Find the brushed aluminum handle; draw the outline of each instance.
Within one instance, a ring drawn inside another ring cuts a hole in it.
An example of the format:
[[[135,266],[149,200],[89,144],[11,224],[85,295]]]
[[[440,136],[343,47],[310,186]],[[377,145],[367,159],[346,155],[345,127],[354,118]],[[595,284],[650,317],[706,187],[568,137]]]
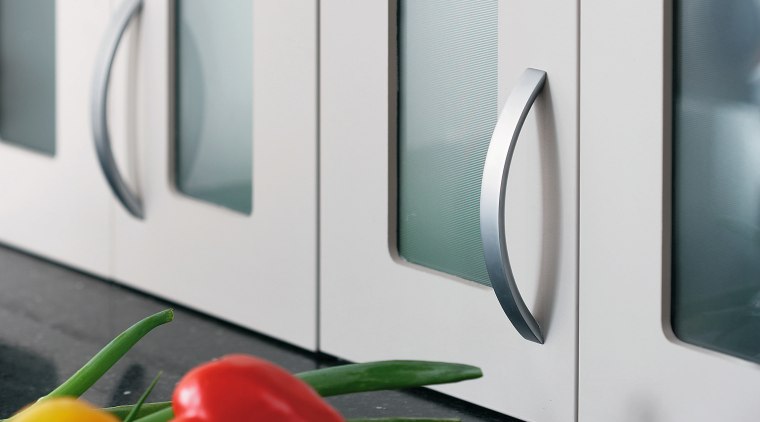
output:
[[[515,280],[509,258],[504,223],[506,186],[514,150],[527,114],[544,85],[546,78],[546,72],[528,67],[523,73],[507,99],[492,136],[485,161],[482,180],[480,203],[480,226],[486,265],[494,291],[505,313],[517,331],[527,340],[543,344],[544,338],[539,325],[524,303]]]
[[[109,84],[113,62],[124,33],[131,19],[141,11],[143,4],[143,0],[125,0],[119,9],[113,16],[96,59],[91,94],[91,118],[92,130],[99,163],[114,194],[130,214],[140,219],[144,218],[144,211],[139,197],[129,189],[120,172],[114,159],[108,127],[107,112],[107,103],[109,92]]]

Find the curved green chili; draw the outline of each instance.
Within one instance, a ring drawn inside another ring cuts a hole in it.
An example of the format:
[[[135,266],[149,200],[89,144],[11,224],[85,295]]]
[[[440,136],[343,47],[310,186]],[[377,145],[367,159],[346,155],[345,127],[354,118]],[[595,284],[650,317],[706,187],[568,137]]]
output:
[[[145,335],[155,328],[173,320],[173,309],[167,309],[141,320],[120,334],[104,347],[81,368],[66,381],[46,396],[42,397],[40,401],[55,397],[78,397],[86,391]]]

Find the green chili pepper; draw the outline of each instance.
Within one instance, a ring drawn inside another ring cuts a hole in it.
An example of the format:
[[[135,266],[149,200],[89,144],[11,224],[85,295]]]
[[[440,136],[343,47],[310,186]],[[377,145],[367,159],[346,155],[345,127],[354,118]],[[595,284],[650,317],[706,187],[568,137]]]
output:
[[[53,391],[39,400],[43,401],[55,397],[78,397],[86,391],[145,335],[155,328],[173,320],[173,310],[169,309],[145,318],[127,329],[109,343],[88,362],[67,380]]]
[[[438,418],[362,418],[360,419],[349,419],[345,422],[461,422],[461,419],[451,418],[446,418],[442,419]]]
[[[383,361],[344,365],[299,373],[295,375],[314,388],[321,396],[325,397],[352,393],[418,387],[428,385],[450,383],[482,377],[482,371],[477,367],[461,364],[421,361]]]

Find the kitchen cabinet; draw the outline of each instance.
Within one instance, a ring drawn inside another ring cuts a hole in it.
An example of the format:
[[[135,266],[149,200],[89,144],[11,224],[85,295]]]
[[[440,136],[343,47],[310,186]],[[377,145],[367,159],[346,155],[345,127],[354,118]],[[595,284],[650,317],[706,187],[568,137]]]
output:
[[[1,0],[2,59],[0,127],[0,190],[0,241],[62,263],[106,277],[312,350],[317,348],[317,2],[228,0],[212,3],[197,0],[144,2],[137,0],[81,3],[64,0]]]
[[[89,89],[94,61],[101,33],[105,31],[109,10],[107,2],[95,0],[1,0],[0,5],[0,181],[0,242],[103,276],[110,275],[111,237],[111,217],[109,192],[104,180],[98,177],[99,169],[92,145],[88,113]]]
[[[655,0],[621,3],[592,0],[581,3],[580,203],[579,421],[669,421],[754,420],[760,409],[755,393],[760,387],[759,347],[757,326],[758,254],[757,231],[758,219],[760,112],[755,94],[760,10],[754,1]]]
[[[527,421],[571,421],[576,419],[578,199],[578,3],[572,2],[377,0],[368,1],[321,0],[320,25],[320,349],[353,361],[410,358],[466,362],[482,367],[486,376],[481,380],[436,389]],[[528,113],[509,168],[506,190],[506,235],[513,286],[503,276],[510,271],[499,248],[499,198],[512,131],[524,110]],[[481,215],[494,229],[485,231],[493,237],[485,247],[480,239]],[[514,323],[507,317],[494,292],[493,283]],[[486,265],[483,252],[496,260]],[[538,91],[531,111],[529,98]],[[546,82],[540,91],[541,70]],[[489,199],[481,198],[481,187]]]
[[[752,393],[760,387],[759,295],[760,125],[757,67],[760,9],[754,0],[642,0],[625,4],[601,1],[333,0],[118,1],[0,0],[0,241],[300,346],[355,361],[405,358],[467,362],[484,368],[485,378],[435,389],[527,421],[750,420],[760,409]]]
[[[111,47],[117,47],[110,90],[102,89],[93,112],[107,123],[95,129],[105,167],[120,203],[116,208],[112,242],[113,277],[120,282],[311,350],[316,349],[317,187],[317,69],[317,2],[296,0],[232,0],[220,1],[122,1],[113,15],[112,28],[127,28],[124,32],[113,30]],[[101,75],[108,75],[109,61],[103,61]],[[110,132],[104,130],[110,120],[113,124]]]

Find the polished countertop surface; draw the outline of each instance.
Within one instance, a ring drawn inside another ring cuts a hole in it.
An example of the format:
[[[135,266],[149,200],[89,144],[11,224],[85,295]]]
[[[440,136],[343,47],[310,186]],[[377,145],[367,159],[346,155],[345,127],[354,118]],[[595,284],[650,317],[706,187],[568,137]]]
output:
[[[174,385],[187,370],[202,362],[233,352],[253,354],[276,363],[293,373],[341,363],[336,358],[306,351],[95,277],[79,272],[0,246],[0,417],[7,417],[16,410],[48,392],[74,372],[114,336],[141,318],[168,307],[175,308],[175,322],[158,328],[143,339],[83,397],[101,407],[134,403],[159,371],[164,372],[149,401],[169,400]],[[330,402],[346,417],[381,417],[402,416],[459,418],[463,421],[517,421],[508,417],[426,389],[413,389],[404,391],[365,393],[332,398]]]

